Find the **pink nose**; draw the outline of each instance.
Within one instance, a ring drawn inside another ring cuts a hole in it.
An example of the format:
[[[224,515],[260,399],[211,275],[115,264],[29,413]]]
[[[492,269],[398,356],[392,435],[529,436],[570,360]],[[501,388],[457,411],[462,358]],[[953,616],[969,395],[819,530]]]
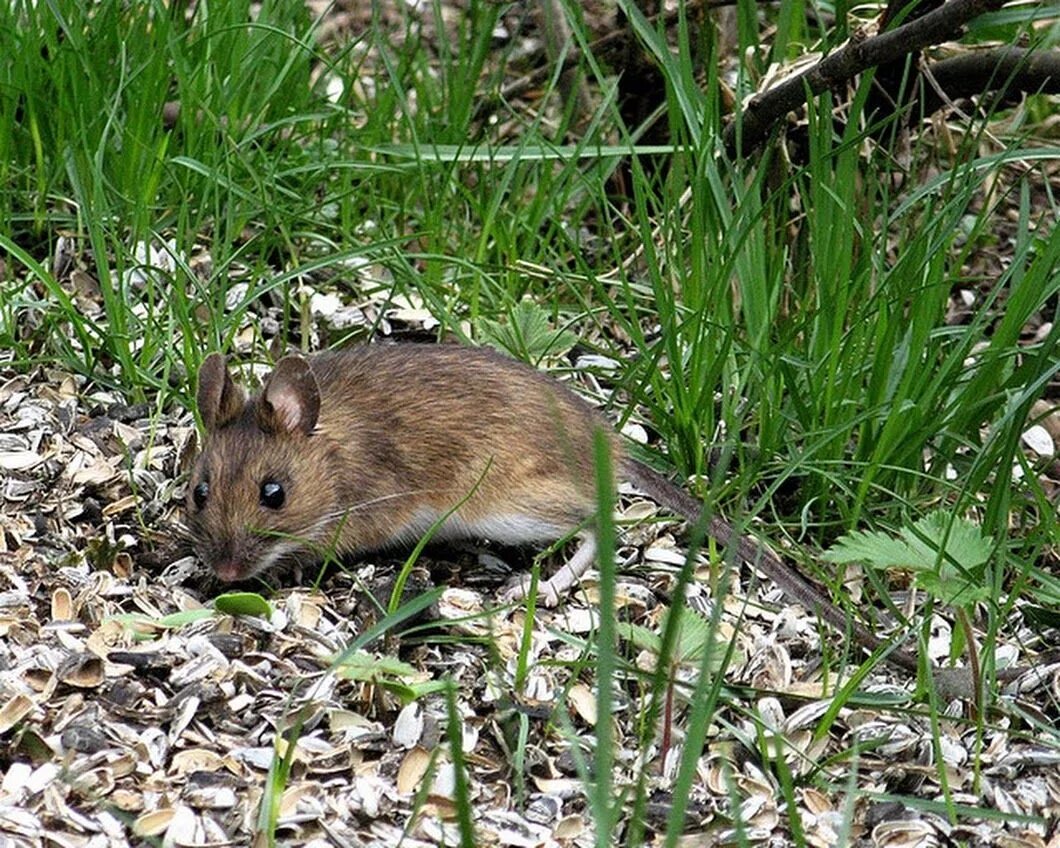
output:
[[[218,578],[225,582],[235,582],[242,578],[244,574],[244,570],[240,563],[234,560],[225,560],[215,565],[215,572]]]

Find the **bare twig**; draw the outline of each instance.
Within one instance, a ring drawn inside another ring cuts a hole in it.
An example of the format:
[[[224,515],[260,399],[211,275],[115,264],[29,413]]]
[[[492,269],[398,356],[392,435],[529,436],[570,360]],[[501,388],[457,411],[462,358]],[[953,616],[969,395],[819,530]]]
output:
[[[1039,51],[1013,47],[976,51],[931,63],[929,70],[941,93],[929,88],[922,95],[922,109],[910,111],[910,118],[933,113],[947,102],[994,90],[999,100],[1004,102],[1029,93],[1060,93],[1060,50]]]
[[[729,125],[724,134],[724,145],[730,156],[744,155],[762,143],[777,120],[805,103],[809,95],[815,95],[846,82],[865,70],[950,38],[966,23],[984,13],[1001,7],[1005,0],[951,0],[943,6],[913,21],[868,39],[863,31],[855,32],[847,43],[809,69],[752,98],[739,121]]]

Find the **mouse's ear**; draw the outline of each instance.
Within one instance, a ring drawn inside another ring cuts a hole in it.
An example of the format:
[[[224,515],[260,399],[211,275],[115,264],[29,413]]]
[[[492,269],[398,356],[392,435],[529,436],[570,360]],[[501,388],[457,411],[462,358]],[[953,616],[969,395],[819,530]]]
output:
[[[215,352],[206,357],[198,372],[197,406],[207,432],[215,430],[230,422],[240,414],[245,402],[245,395],[242,389],[234,383],[226,367],[225,360],[221,354]]]
[[[265,384],[258,412],[259,425],[268,432],[298,431],[308,434],[316,427],[320,406],[319,387],[306,359],[299,356],[287,356],[280,360]]]

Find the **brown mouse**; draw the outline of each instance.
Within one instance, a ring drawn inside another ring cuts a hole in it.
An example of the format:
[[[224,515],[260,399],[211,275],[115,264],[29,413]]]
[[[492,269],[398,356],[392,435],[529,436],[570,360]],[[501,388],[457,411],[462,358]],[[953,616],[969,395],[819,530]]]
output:
[[[342,557],[396,545],[413,545],[439,518],[457,506],[435,535],[435,539],[486,538],[507,544],[555,541],[581,526],[594,512],[592,444],[595,430],[607,431],[615,466],[624,477],[666,507],[695,523],[701,514],[701,504],[653,470],[628,456],[604,418],[565,386],[523,364],[484,348],[409,344],[364,346],[346,351],[281,358],[259,394],[248,399],[232,379],[220,354],[209,354],[199,370],[197,400],[206,440],[192,471],[187,494],[188,523],[199,554],[222,581],[248,579],[275,565],[318,562],[326,551]],[[842,631],[849,627],[859,643],[872,650],[882,643],[872,632],[852,621],[821,592],[767,548],[735,534],[726,522],[712,517],[706,532],[774,581],[794,599]],[[554,604],[591,564],[595,552],[591,534],[585,532],[583,545],[561,571],[540,585],[542,599]],[[898,665],[916,671],[916,656],[895,648],[886,656]],[[521,597],[525,582],[508,596]]]
[[[198,407],[206,432],[205,444],[193,470],[187,497],[189,523],[202,557],[223,581],[242,580],[282,562],[319,560],[323,549],[342,556],[418,541],[434,522],[466,498],[435,534],[437,539],[486,538],[511,544],[553,541],[575,528],[593,512],[592,434],[606,422],[578,397],[544,375],[489,350],[433,345],[372,346],[280,360],[258,396],[246,400],[217,353],[206,358],[199,372]]]

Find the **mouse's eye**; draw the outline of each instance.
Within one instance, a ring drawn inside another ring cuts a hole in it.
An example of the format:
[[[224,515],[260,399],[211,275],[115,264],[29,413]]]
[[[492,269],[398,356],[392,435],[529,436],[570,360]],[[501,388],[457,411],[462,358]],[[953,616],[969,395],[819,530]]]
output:
[[[282,484],[271,480],[267,480],[262,483],[260,491],[260,503],[264,506],[270,509],[278,509],[283,506],[285,499],[285,493]]]
[[[195,486],[192,493],[193,501],[196,507],[201,510],[205,505],[208,499],[209,493],[209,485],[206,481],[202,481]]]

